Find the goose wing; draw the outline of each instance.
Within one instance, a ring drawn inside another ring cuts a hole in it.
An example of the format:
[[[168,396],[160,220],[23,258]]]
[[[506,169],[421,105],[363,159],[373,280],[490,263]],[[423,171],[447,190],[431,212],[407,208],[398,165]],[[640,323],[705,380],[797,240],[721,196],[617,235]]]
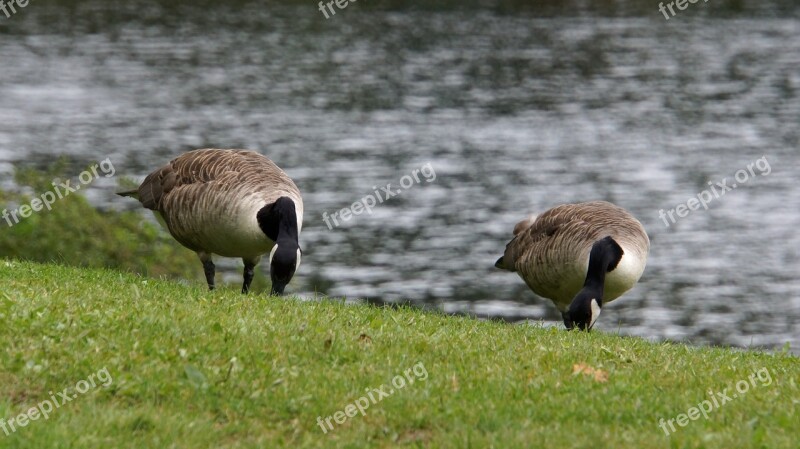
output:
[[[138,198],[144,207],[153,210],[160,217],[173,237],[186,247],[196,251],[211,251],[210,246],[221,248],[236,247],[240,253],[248,246],[247,242],[263,240],[263,233],[258,226],[256,215],[261,208],[283,196],[291,198],[295,203],[299,231],[302,225],[303,204],[300,193],[293,181],[272,161],[256,152],[241,150],[206,149],[185,153],[148,175],[138,189]],[[250,248],[254,251],[261,251],[265,248]]]
[[[205,190],[213,185],[215,191],[221,193],[236,187],[266,194],[283,191],[291,196],[297,203],[300,196],[299,191],[292,181],[280,168],[267,158],[255,152],[239,150],[197,150],[182,155],[149,174],[138,188],[138,198],[145,208],[163,212],[164,201],[169,195],[183,190],[185,195],[190,191]]]
[[[562,265],[575,259],[576,252],[580,252],[580,236],[590,237],[592,217],[588,211],[568,205],[563,205],[551,209],[536,217],[534,221],[525,227],[529,219],[519,223],[515,228],[516,236],[507,244],[503,258],[503,263],[506,269],[513,271],[524,271],[532,265]]]

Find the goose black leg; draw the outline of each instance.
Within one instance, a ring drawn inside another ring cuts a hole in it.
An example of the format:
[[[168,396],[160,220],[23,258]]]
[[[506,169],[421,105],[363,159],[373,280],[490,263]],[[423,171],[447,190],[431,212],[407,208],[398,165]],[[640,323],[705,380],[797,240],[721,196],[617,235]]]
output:
[[[242,293],[245,294],[249,293],[250,286],[254,276],[254,271],[255,263],[244,261],[244,271],[243,276],[244,280],[243,282]]]
[[[215,290],[215,266],[212,260],[208,258],[208,260],[203,261],[203,266],[206,279],[208,284],[209,290]]]
[[[209,289],[210,290],[215,290],[215,266],[212,260],[212,256],[210,253],[202,252],[196,252],[203,265],[205,275]]]

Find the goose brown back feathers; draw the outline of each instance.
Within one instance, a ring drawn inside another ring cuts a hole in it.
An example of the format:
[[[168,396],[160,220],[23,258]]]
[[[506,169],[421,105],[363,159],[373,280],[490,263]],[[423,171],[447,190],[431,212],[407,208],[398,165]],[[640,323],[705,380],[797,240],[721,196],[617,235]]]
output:
[[[630,260],[630,265],[624,265],[616,277],[609,277],[606,287],[607,301],[612,300],[626,291],[640,278],[649,250],[649,240],[643,226],[632,215],[622,208],[604,201],[597,201],[557,206],[532,219],[523,220],[515,225],[515,236],[507,245],[503,256],[497,263],[498,268],[502,268],[519,274],[536,294],[551,299],[563,311],[582,286],[585,279],[589,256],[593,244],[606,237],[611,237],[624,249],[623,264]]]
[[[284,191],[296,200],[301,194],[291,179],[272,161],[256,152],[244,150],[226,150],[204,149],[189,152],[182,155],[148,175],[138,189],[139,200],[146,208],[162,212],[163,200],[176,189],[175,195],[190,196],[192,192],[198,192],[209,183],[216,182],[216,187],[222,191],[227,191],[233,186],[241,186],[250,190],[259,189],[269,191],[277,188]]]
[[[138,188],[136,195],[143,206],[156,212],[164,221],[168,230],[176,240],[193,251],[217,254],[228,257],[244,257],[256,260],[262,253],[270,251],[274,242],[268,241],[259,227],[256,216],[260,209],[282,197],[289,197],[294,204],[297,221],[297,233],[302,229],[303,207],[302,198],[298,189],[288,175],[269,159],[259,153],[243,150],[202,149],[185,153],[149,174]]]

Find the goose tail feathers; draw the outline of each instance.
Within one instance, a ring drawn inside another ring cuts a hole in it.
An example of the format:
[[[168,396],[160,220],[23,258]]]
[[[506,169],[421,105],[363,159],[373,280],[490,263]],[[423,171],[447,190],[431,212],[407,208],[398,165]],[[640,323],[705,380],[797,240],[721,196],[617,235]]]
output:
[[[138,190],[129,190],[131,191],[117,192],[116,194],[122,197],[129,197],[133,198],[138,199],[139,194]]]

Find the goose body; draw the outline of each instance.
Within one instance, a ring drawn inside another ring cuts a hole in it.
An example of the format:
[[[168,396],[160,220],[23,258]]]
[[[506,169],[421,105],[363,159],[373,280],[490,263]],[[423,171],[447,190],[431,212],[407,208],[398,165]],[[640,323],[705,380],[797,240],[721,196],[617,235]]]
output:
[[[303,208],[302,197],[295,183],[271,160],[256,152],[240,150],[204,149],[185,153],[149,174],[137,190],[119,194],[137,198],[145,208],[153,210],[173,237],[184,246],[196,252],[203,263],[209,288],[214,289],[214,267],[211,255],[242,258],[245,264],[243,292],[248,291],[254,268],[264,254],[270,253],[270,270],[273,281],[273,292],[282,293],[283,288],[295,272],[300,261],[299,234],[302,228]]]
[[[562,314],[567,327],[591,328],[603,304],[614,300],[633,287],[639,280],[644,270],[649,250],[649,239],[641,223],[623,208],[603,201],[559,205],[539,215],[519,222],[514,229],[514,237],[507,245],[503,256],[496,262],[496,267],[517,273],[537,295],[550,299]],[[581,315],[580,319],[570,315]]]

